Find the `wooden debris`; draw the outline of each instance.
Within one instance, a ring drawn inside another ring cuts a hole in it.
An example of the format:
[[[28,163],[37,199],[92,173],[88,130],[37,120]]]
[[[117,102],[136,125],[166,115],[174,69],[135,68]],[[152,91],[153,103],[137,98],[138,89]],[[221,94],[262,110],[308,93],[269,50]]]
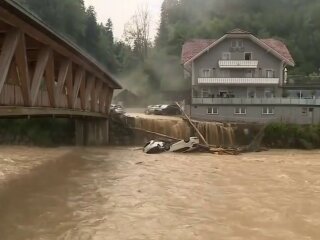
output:
[[[181,112],[186,119],[190,125],[197,133],[204,144],[209,147],[209,145],[204,137],[199,130],[191,120],[189,116],[185,113],[179,104],[179,103],[176,102],[176,105],[180,108]]]

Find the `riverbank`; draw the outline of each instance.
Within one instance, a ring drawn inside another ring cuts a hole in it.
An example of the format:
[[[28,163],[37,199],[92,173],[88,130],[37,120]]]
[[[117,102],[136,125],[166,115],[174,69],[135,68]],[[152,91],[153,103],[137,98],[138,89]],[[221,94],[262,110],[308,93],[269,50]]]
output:
[[[282,123],[271,123],[267,126],[259,124],[249,123],[232,123],[206,122],[192,121],[209,144],[218,147],[236,147],[249,145],[260,132],[264,129],[264,136],[261,142],[263,147],[271,148],[294,149],[320,149],[320,124],[316,125],[302,125]],[[175,139],[187,139],[191,136],[196,136],[195,132],[185,120],[179,116],[148,115],[141,113],[129,113],[124,116],[111,119],[110,124],[110,130],[111,142],[115,144],[121,144],[130,145],[138,144],[142,145],[146,142],[152,139],[159,138],[162,134]]]
[[[30,187],[16,198],[13,194],[1,212],[0,232],[2,240],[39,239],[104,239],[179,239],[190,240],[199,239],[203,240],[220,239],[288,239],[295,240],[308,239],[315,240],[320,238],[320,233],[318,229],[320,216],[320,183],[318,176],[320,169],[320,151],[282,150],[272,150],[267,152],[243,154],[238,156],[223,156],[207,154],[178,154],[166,153],[158,155],[147,155],[134,148],[115,147],[103,148],[39,149],[19,147],[0,147],[2,170],[7,168],[5,158],[15,162],[33,161],[38,162],[56,162],[59,167],[42,168],[42,177],[49,175],[52,181],[41,183],[38,177],[35,182],[29,177],[29,182],[42,187]],[[73,162],[68,168],[67,162]]]
[[[41,118],[33,118],[29,119],[0,119],[0,144],[7,145],[16,145],[39,146],[45,147],[52,146],[71,146],[75,144],[75,124],[74,119]]]

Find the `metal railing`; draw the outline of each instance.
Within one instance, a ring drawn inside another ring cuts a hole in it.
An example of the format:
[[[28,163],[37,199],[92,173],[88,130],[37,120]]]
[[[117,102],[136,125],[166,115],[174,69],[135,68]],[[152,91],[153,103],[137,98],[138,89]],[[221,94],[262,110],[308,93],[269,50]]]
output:
[[[204,104],[225,105],[295,105],[320,106],[320,98],[314,99],[310,99],[288,98],[193,98],[193,104]]]

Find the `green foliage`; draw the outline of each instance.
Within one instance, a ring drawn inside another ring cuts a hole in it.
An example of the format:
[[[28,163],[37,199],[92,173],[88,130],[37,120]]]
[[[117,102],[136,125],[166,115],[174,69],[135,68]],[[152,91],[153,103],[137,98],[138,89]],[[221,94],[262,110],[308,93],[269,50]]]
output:
[[[113,73],[119,73],[119,71],[123,71],[129,64],[124,60],[130,57],[120,55],[122,54],[131,55],[132,50],[125,45],[114,41],[113,32],[113,25],[110,18],[105,24],[100,24],[97,22],[95,9],[91,6],[86,9],[83,0],[16,0],[35,14],[51,27],[57,31],[70,39],[85,50],[103,64]]]
[[[73,143],[74,129],[74,124],[72,120],[68,119],[40,119],[0,119],[0,135],[1,143],[9,144],[28,144],[26,145],[34,144],[40,146],[68,145]]]
[[[182,43],[189,38],[217,38],[222,36],[226,32],[234,28],[241,28],[251,32],[262,38],[267,38],[271,37],[278,38],[285,42],[292,53],[297,65],[294,73],[307,74],[318,71],[320,59],[320,45],[318,44],[320,41],[320,2],[316,0],[299,1],[299,0],[219,0],[165,0],[162,7],[162,17],[160,26],[156,41],[157,47],[167,49],[169,53],[177,56],[180,54]]]
[[[292,124],[274,123],[266,126],[265,133],[264,142],[267,146],[281,148],[300,148],[305,149],[320,148],[320,125],[313,125],[303,126]]]

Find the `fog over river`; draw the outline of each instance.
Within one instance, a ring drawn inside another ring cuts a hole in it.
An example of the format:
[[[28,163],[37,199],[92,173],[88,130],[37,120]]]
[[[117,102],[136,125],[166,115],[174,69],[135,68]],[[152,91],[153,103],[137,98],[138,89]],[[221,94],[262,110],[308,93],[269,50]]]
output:
[[[239,240],[258,239],[301,240],[320,239],[320,151],[274,150],[268,152],[245,154],[238,156],[223,156],[207,154],[178,154],[166,153],[158,155],[146,155],[136,148],[89,148],[85,149],[69,148],[46,149],[19,147],[0,147],[0,240],[19,240],[84,239],[111,240],[174,239],[189,240],[199,239],[203,240],[222,239]]]

